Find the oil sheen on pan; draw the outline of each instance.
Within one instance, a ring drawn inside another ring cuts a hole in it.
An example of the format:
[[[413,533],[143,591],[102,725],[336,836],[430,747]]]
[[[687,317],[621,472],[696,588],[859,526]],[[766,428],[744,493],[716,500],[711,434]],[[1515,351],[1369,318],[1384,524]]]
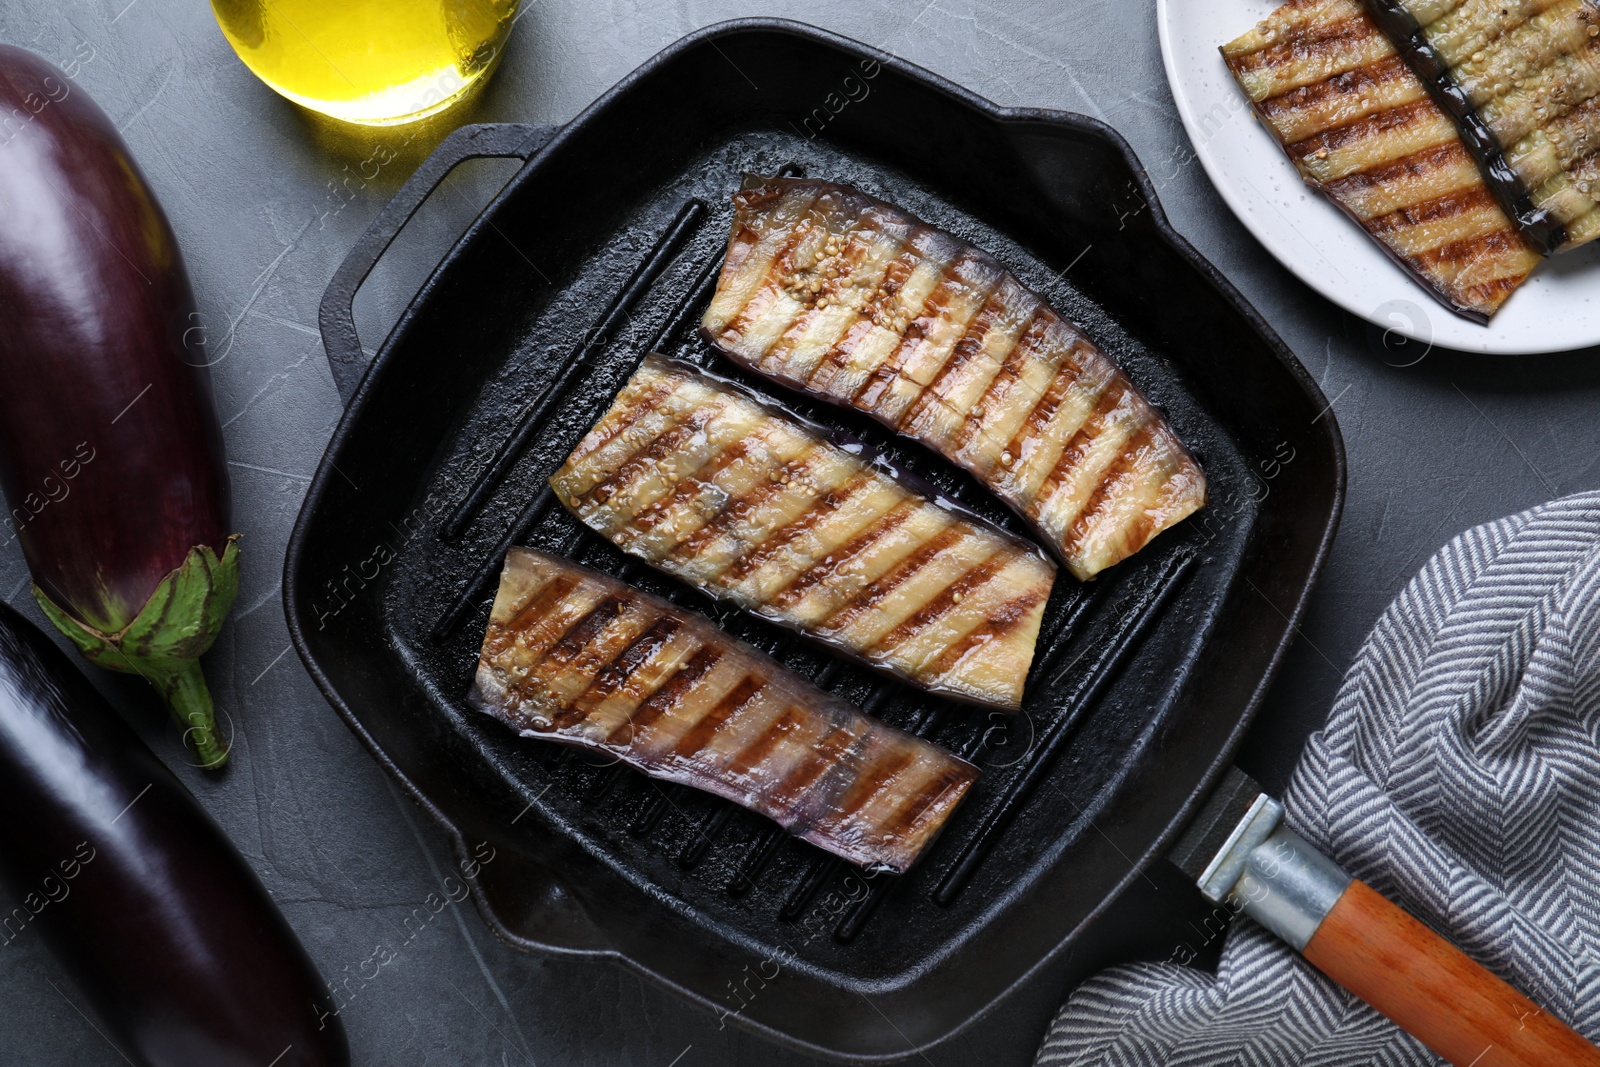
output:
[[[1486,180],[1453,123],[1363,8],[1360,0],[1291,0],[1221,50],[1232,74],[1307,183],[1325,194],[1368,232],[1412,276],[1450,309],[1476,322],[1487,322],[1542,260],[1538,250],[1525,240]]]
[[[978,777],[975,766],[929,742],[884,724],[820,690],[701,617],[567,560],[515,547],[509,551],[479,660],[471,703],[522,734],[608,753],[655,778],[706,790],[773,819],[790,832],[860,866],[897,872],[910,869]]]
[[[912,480],[862,443],[830,432],[691,364],[649,354],[613,404],[549,481],[558,497],[579,519],[620,547],[700,589],[940,695],[1010,710],[1019,708],[1056,567],[1041,551]]]
[[[1162,416],[1099,348],[988,254],[850,186],[808,179],[751,179],[734,198],[735,213],[726,260],[701,330],[728,357],[781,383],[864,412],[966,468],[1040,531],[1046,543],[1079,579],[1086,579],[1142,549],[1153,537],[1204,506],[1205,475]]]

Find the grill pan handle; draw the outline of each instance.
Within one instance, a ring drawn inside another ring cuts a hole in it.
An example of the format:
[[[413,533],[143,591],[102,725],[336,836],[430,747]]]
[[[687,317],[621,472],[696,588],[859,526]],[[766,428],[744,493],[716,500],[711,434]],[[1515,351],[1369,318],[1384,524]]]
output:
[[[326,289],[319,311],[319,326],[335,383],[343,402],[348,405],[365,371],[366,359],[356,331],[352,307],[357,292],[396,236],[449,173],[466,160],[481,158],[517,158],[527,161],[553,138],[559,127],[545,124],[491,123],[462,126],[450,134],[424,161],[385,206],[346,256]]]

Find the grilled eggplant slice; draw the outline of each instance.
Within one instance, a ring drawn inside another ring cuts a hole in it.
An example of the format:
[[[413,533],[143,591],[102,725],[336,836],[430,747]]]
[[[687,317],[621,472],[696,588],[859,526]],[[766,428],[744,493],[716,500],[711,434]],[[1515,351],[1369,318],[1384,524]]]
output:
[[[860,442],[837,436],[690,364],[649,354],[611,407],[549,481],[558,497],[578,518],[628,552],[701,589],[943,696],[1017,710],[1056,568],[1038,549],[918,485]]]
[[[1329,196],[1441,302],[1473,321],[1486,323],[1541,260],[1506,214],[1451,121],[1360,4],[1362,0],[1292,0],[1270,14],[1251,31],[1222,47],[1224,59],[1261,119],[1274,132],[1307,183]]]
[[[471,701],[522,734],[606,752],[656,778],[703,789],[770,817],[785,829],[858,865],[897,872],[909,869],[978,777],[976,767],[927,741],[885,725],[818,689],[702,618],[589,569],[531,550],[513,548],[509,552],[484,642]]]
[[[1600,184],[1595,181],[1600,165],[1600,5],[1593,0],[1367,0],[1367,9],[1443,109],[1451,115],[1489,183],[1526,238],[1544,254],[1568,250],[1600,236]]]
[[[736,197],[732,235],[715,294],[702,322],[702,335],[736,362],[787,385],[857,409],[927,445],[971,472],[1041,531],[1047,543],[1077,577],[1084,580],[1140,550],[1155,535],[1196,511],[1205,503],[1205,477],[1161,415],[1105,354],[988,254],[848,186],[811,179],[751,179]]]

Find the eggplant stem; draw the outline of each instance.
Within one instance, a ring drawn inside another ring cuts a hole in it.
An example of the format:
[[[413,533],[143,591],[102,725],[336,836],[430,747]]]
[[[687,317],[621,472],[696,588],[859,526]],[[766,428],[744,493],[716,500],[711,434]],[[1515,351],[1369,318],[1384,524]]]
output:
[[[183,730],[185,742],[200,758],[203,769],[217,769],[227,761],[228,742],[218,736],[212,703],[198,659],[212,644],[238,592],[238,534],[229,537],[220,558],[207,544],[192,547],[181,565],[167,574],[132,621],[111,635],[82,623],[35,584],[33,592],[44,614],[91,662],[108,669],[142,675],[155,686]]]
[[[198,659],[181,660],[170,672],[154,674],[147,670],[143,672],[157,688],[179,726],[184,729],[183,740],[198,758],[203,769],[212,770],[219,768],[228,760],[229,745],[217,729],[212,699]]]

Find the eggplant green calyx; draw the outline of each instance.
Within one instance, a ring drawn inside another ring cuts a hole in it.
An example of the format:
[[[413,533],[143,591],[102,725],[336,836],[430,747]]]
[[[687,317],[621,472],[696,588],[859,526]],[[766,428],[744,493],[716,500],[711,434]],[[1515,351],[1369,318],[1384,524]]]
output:
[[[221,767],[228,759],[228,745],[216,728],[213,705],[198,659],[211,647],[238,593],[238,533],[229,537],[220,558],[209,545],[192,546],[182,563],[163,578],[132,622],[115,634],[106,634],[75,619],[34,584],[33,593],[47,617],[93,664],[116,671],[140,674],[153,684],[184,731],[185,740],[207,770]]]

